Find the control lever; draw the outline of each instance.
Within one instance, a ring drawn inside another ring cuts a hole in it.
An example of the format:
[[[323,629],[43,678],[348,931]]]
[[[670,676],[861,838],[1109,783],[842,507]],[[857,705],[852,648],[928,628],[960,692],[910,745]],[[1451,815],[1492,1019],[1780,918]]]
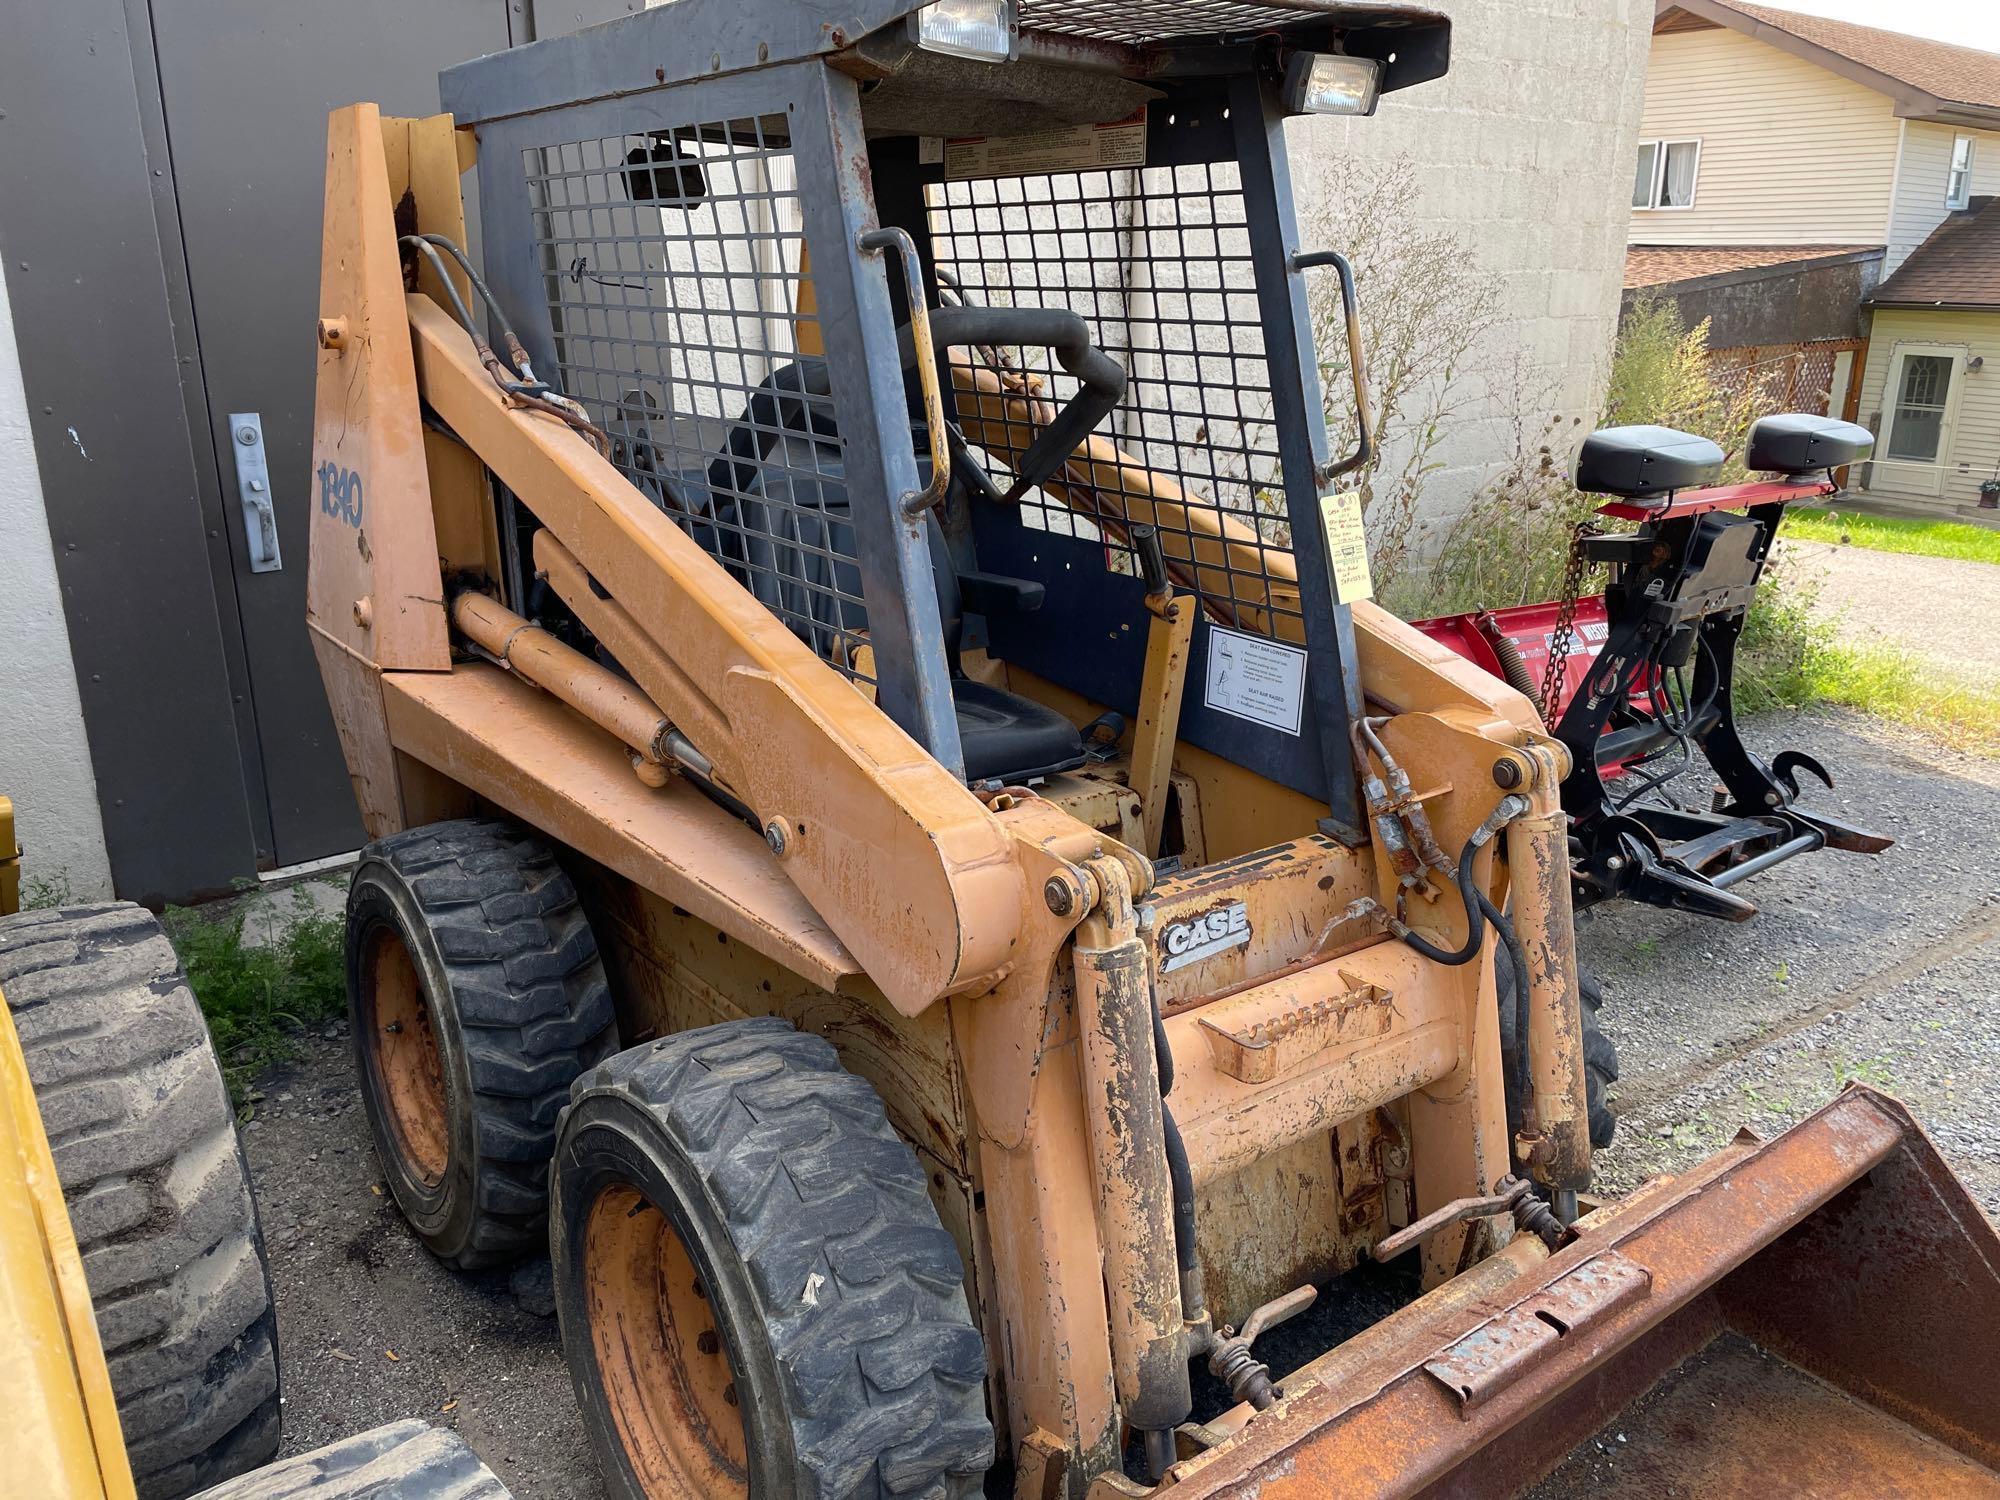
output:
[[[1143,852],[1149,860],[1159,857],[1166,801],[1196,613],[1192,598],[1175,598],[1169,578],[1163,547],[1156,526],[1142,524],[1129,527],[1128,538],[1138,560],[1146,591],[1145,602],[1150,618],[1128,784],[1141,798]]]
[[[1250,1348],[1262,1333],[1307,1310],[1317,1299],[1317,1290],[1306,1284],[1255,1309],[1237,1332],[1223,1326],[1209,1354],[1208,1365],[1211,1374],[1227,1383],[1234,1401],[1247,1401],[1258,1411],[1268,1409],[1282,1393],[1271,1381],[1269,1367],[1253,1356]]]
[[[1446,1228],[1471,1219],[1511,1215],[1520,1229],[1538,1234],[1552,1252],[1559,1247],[1568,1231],[1549,1205],[1534,1194],[1532,1183],[1508,1175],[1497,1183],[1493,1194],[1453,1200],[1372,1247],[1370,1253],[1378,1263],[1396,1258]]]
[[[1156,526],[1143,524],[1130,527],[1129,538],[1138,558],[1149,606],[1156,599],[1166,595],[1170,587],[1164,552]]]

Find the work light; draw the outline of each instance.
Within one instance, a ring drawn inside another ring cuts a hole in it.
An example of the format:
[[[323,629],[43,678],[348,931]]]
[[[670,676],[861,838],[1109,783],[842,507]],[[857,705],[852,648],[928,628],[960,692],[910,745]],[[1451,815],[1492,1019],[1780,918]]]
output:
[[[1012,55],[1017,0],[937,0],[914,14],[916,44],[923,50],[980,61],[1005,63]]]
[[[1372,116],[1378,100],[1382,64],[1376,59],[1301,52],[1292,58],[1286,70],[1284,93],[1286,108],[1293,113]]]

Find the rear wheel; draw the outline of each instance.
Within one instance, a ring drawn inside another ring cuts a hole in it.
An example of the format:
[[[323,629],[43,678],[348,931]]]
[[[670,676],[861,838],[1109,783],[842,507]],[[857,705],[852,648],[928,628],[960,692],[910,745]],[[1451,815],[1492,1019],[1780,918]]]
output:
[[[1598,1014],[1605,1000],[1596,976],[1579,967],[1578,986],[1591,1146],[1596,1149],[1608,1148],[1615,1136],[1617,1115],[1609,1097],[1610,1086],[1620,1077],[1616,1049],[1600,1027]],[[1521,1103],[1516,1082],[1517,1048],[1515,1007],[1512,1002],[1513,966],[1509,951],[1502,945],[1496,948],[1496,991],[1499,996],[1501,1043],[1505,1071],[1510,1132],[1519,1128]]]
[[[548,1167],[558,1118],[574,1078],[617,1048],[612,1005],[595,942],[570,881],[542,840],[511,825],[467,819],[414,829],[368,845],[353,877],[347,908],[347,978],[358,1074],[375,1143],[396,1202],[429,1249],[461,1270],[507,1263],[546,1249]]]
[[[958,1249],[939,1222],[914,1153],[895,1135],[872,1088],[842,1069],[831,1046],[774,1018],[753,1018],[696,1030],[624,1053],[580,1080],[563,1125],[553,1191],[555,1283],[565,1349],[608,1488],[622,1500],[689,1500],[748,1495],[763,1500],[976,1495],[994,1449],[984,1402],[984,1344],[969,1318]]]
[[[169,942],[151,913],[129,903],[30,912],[0,920],[0,983],[16,1025],[84,1266],[138,1493],[147,1500],[168,1500],[261,1464],[276,1454],[280,1435],[275,1316],[260,1228],[224,1082],[201,1014]]]

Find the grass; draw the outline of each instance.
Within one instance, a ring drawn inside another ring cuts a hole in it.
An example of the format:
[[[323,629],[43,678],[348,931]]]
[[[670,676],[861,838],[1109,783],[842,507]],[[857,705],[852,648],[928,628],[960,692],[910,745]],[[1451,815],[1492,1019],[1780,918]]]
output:
[[[1883,517],[1815,508],[1794,507],[1788,512],[1782,533],[1785,538],[1853,546],[1869,550],[2000,564],[2000,530],[1951,521]]]
[[[344,925],[340,915],[315,911],[307,891],[294,889],[292,911],[274,940],[261,946],[245,942],[244,924],[252,909],[248,901],[235,901],[220,913],[169,906],[163,919],[213,1036],[232,1098],[240,1110],[246,1108],[249,1081],[266,1067],[296,1056],[296,1038],[305,1029],[345,1014]]]
[[[1955,679],[1907,650],[1885,644],[1841,640],[1833,623],[1815,610],[1815,590],[1788,569],[1781,555],[1771,568],[1748,616],[1737,673],[1737,708],[1742,713],[1830,704],[1848,707],[1922,731],[1952,747],[1986,755],[2000,755],[2000,691]]]

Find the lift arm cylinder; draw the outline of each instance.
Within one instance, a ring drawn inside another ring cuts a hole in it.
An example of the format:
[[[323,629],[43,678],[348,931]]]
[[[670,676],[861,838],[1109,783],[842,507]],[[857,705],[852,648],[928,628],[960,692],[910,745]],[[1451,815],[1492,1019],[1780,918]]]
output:
[[[1146,950],[1137,930],[1128,877],[1118,861],[1103,858],[1090,864],[1103,895],[1099,905],[1079,926],[1073,951],[1084,1092],[1109,1302],[1115,1390],[1127,1422],[1145,1432],[1167,1431],[1187,1419],[1191,1406],[1172,1207]]]

